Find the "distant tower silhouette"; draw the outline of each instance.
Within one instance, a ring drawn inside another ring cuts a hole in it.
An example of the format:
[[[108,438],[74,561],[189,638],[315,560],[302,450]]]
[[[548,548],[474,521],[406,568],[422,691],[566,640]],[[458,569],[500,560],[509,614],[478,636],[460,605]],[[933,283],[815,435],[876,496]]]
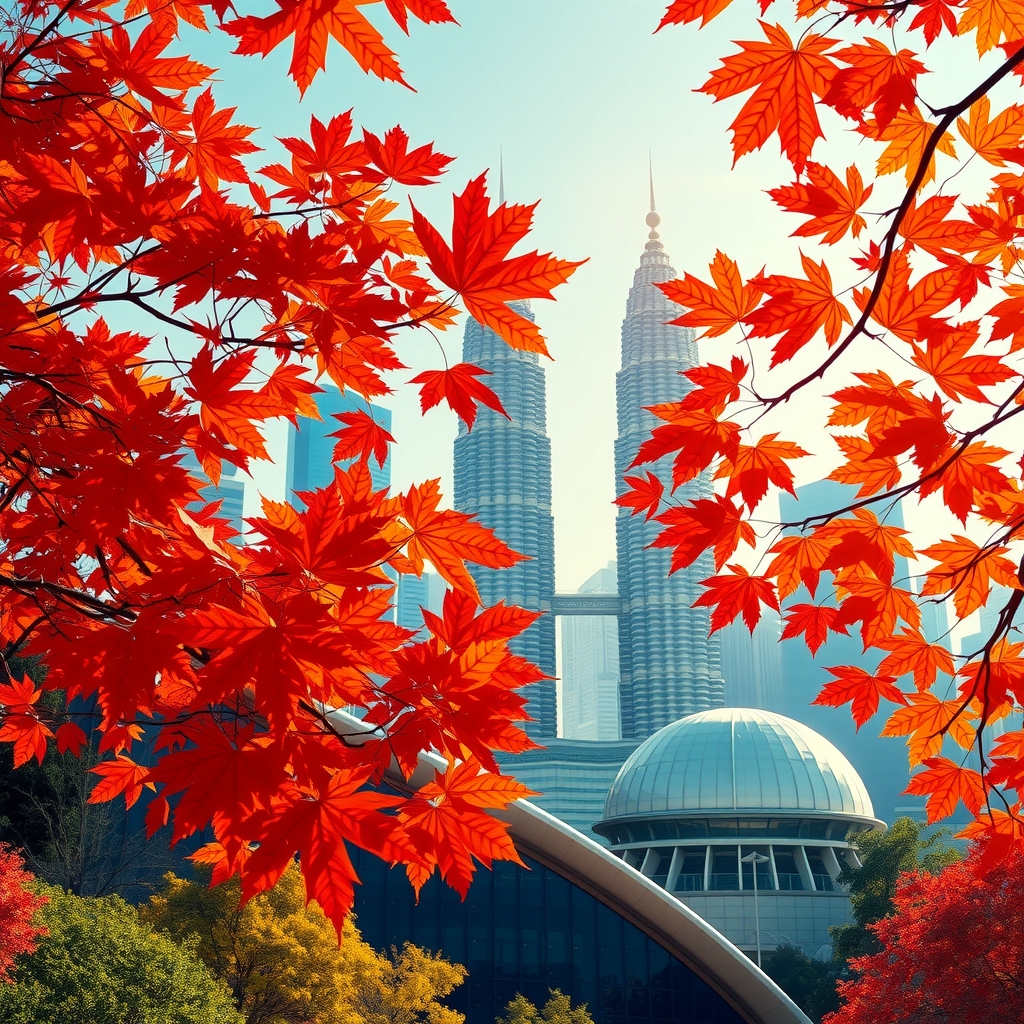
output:
[[[531,558],[505,570],[490,570],[473,565],[469,567],[486,605],[502,600],[528,609],[550,612],[554,588],[554,535],[551,508],[551,447],[546,431],[546,396],[545,375],[537,354],[513,349],[493,331],[470,319],[465,327],[463,360],[491,371],[485,381],[499,397],[511,420],[481,406],[471,433],[461,421],[454,447],[454,503],[457,510],[475,514],[513,549]],[[548,613],[510,644],[513,650],[554,678],[556,669],[554,618]],[[535,721],[526,724],[527,733],[536,738],[551,738],[557,735],[556,689],[553,678],[528,687],[528,712]],[[518,313],[534,320],[528,301],[508,303]]]
[[[644,739],[662,727],[690,714],[724,705],[717,634],[709,638],[708,609],[690,607],[702,591],[697,582],[715,574],[711,555],[702,555],[693,565],[670,576],[670,551],[648,547],[662,529],[658,523],[619,508],[616,523],[618,586],[623,608],[619,619],[620,695],[623,739]],[[651,175],[650,210],[645,221],[651,229],[629,296],[622,328],[622,367],[616,378],[618,434],[615,444],[616,493],[627,490],[622,478],[657,419],[643,407],[679,400],[692,385],[679,374],[699,361],[693,330],[668,324],[680,312],[654,284],[677,276],[655,230],[660,222]],[[711,496],[712,486],[705,474],[675,491],[678,500]],[[651,471],[671,490],[671,456],[642,468]]]

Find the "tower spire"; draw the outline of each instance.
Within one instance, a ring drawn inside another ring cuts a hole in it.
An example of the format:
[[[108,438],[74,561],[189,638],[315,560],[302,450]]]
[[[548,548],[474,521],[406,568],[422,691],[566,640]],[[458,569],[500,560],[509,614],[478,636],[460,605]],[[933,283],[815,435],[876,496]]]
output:
[[[505,204],[505,198],[503,172],[503,148],[499,148],[499,205]]]
[[[660,222],[660,216],[656,211],[654,187],[653,182],[653,168],[651,155],[649,150],[649,183],[650,209],[646,217],[646,224],[650,227],[649,240],[646,249],[660,249],[661,247],[659,240],[660,236],[656,229]]]

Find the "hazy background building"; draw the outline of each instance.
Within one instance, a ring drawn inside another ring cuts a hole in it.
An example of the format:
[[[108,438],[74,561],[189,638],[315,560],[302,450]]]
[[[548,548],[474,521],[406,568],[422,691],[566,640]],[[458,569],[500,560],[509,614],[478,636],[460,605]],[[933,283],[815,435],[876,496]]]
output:
[[[205,502],[221,501],[220,515],[230,521],[232,528],[239,533],[238,543],[242,543],[246,527],[243,520],[246,483],[236,466],[226,461],[222,461],[220,482],[215,486],[211,483],[192,450],[187,449],[180,463],[191,475],[200,480],[207,481],[206,485],[198,489]]]
[[[420,577],[404,574],[399,576],[395,601],[395,620],[398,625],[408,629],[419,630],[423,625],[422,608],[441,615],[446,587],[445,580],[435,573],[426,572]]]
[[[566,616],[561,619],[561,697],[562,701],[561,732],[564,738],[597,741],[615,741],[620,739],[619,690],[619,650],[617,617],[609,616]],[[592,575],[577,591],[581,594],[617,594],[616,563],[610,561],[607,566]]]
[[[509,418],[481,406],[471,432],[461,420],[454,448],[454,507],[460,511],[474,514],[514,550],[531,557],[509,569],[495,570],[469,565],[485,605],[504,601],[528,609],[549,612],[554,592],[554,531],[551,510],[551,466],[550,443],[546,433],[546,400],[545,375],[537,354],[514,349],[492,331],[469,318],[464,332],[463,360],[490,371],[485,383],[498,395]],[[527,632],[511,641],[512,650],[538,665],[552,679],[532,684],[528,690],[528,711],[534,721],[527,723],[527,731],[536,738],[555,738],[557,730],[555,622],[550,614],[542,616]],[[533,315],[527,302],[512,302],[511,308],[532,320]]]
[[[885,652],[865,650],[855,623],[848,635],[831,633],[815,657],[800,639],[788,640],[780,645],[783,682],[775,704],[770,708],[813,728],[842,751],[856,769],[870,793],[876,816],[890,823],[902,814],[923,817],[924,799],[903,794],[911,774],[905,745],[897,739],[879,737],[885,716],[881,712],[857,730],[848,708],[836,708],[811,704],[825,684],[833,679],[824,666],[855,665],[869,671],[875,670]],[[780,521],[794,524],[814,515],[843,508],[855,499],[856,488],[825,479],[796,488],[796,495],[780,494]],[[824,577],[813,599],[803,586],[794,595],[790,603],[833,600]],[[903,527],[902,506],[897,501],[884,517],[889,525]],[[908,573],[906,560],[897,558],[895,580],[906,580]]]
[[[772,609],[763,609],[762,617],[752,635],[741,618],[736,620],[720,632],[721,673],[724,681],[724,702],[726,707],[768,709],[779,706],[783,685],[781,649],[779,642],[782,630],[781,616]]]
[[[701,555],[693,565],[670,576],[670,550],[650,547],[663,526],[621,507],[616,518],[618,590],[623,606],[619,621],[621,736],[642,740],[665,725],[691,713],[722,706],[724,689],[720,671],[718,634],[710,637],[708,609],[691,607],[701,592],[699,581],[715,574],[711,554]],[[679,400],[691,385],[679,373],[698,364],[694,331],[667,323],[682,312],[654,285],[677,277],[655,229],[659,223],[652,188],[649,238],[635,274],[622,327],[622,366],[616,377],[618,432],[614,453],[617,495],[628,489],[623,480],[641,445],[659,421],[644,407]],[[676,489],[675,498],[680,501],[712,495],[711,481],[704,475]],[[654,472],[670,491],[672,484],[671,456],[642,468]]]
[[[321,419],[298,418],[299,427],[289,426],[286,471],[286,492],[290,498],[304,491],[310,491],[327,486],[334,481],[333,451],[338,439],[329,436],[346,426],[335,417],[345,412],[364,411],[386,430],[391,430],[392,415],[389,409],[375,404],[371,406],[357,394],[350,392],[342,393],[333,383],[321,383],[325,391],[314,396]],[[390,487],[390,452],[382,468],[372,457],[369,463],[373,485],[377,489]]]

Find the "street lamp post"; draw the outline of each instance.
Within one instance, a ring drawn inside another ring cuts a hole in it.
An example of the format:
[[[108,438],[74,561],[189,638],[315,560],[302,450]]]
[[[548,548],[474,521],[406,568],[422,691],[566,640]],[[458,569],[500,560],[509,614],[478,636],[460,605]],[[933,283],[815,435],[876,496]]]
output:
[[[759,922],[759,909],[757,875],[757,868],[759,864],[768,862],[769,858],[753,850],[751,853],[741,858],[742,862],[751,864],[754,885],[755,935],[756,943],[757,963],[758,967],[762,968],[762,952]]]

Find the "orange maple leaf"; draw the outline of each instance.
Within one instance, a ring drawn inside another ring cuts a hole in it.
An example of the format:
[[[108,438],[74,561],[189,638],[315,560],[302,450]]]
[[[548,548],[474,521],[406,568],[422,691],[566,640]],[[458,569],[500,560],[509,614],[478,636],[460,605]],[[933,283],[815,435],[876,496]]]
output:
[[[712,363],[705,364],[682,371],[683,375],[697,387],[687,393],[680,404],[681,409],[706,409],[716,416],[720,415],[728,404],[738,399],[740,395],[740,385],[749,368],[747,364],[742,358],[734,356],[731,360],[729,369]]]
[[[258,151],[259,147],[247,140],[253,129],[245,126],[231,124],[231,118],[236,108],[226,108],[215,112],[212,91],[208,87],[196,100],[191,116],[193,135],[193,141],[184,145],[188,158],[184,174],[197,177],[204,192],[215,193],[220,181],[250,183],[249,175],[237,156]]]
[[[332,36],[349,52],[363,70],[371,72],[383,80],[391,80],[406,84],[394,54],[384,43],[380,34],[357,8],[370,0],[330,0],[320,5],[301,0],[276,0],[279,10],[267,17],[245,16],[226,23],[222,28],[239,39],[235,53],[267,55],[282,42],[294,35],[294,40],[289,73],[303,94],[319,71],[325,69],[328,40]]]
[[[658,477],[648,471],[645,478],[640,476],[624,476],[624,482],[630,489],[615,499],[615,504],[623,507],[633,509],[632,514],[645,513],[645,519],[649,520],[657,513],[664,491],[664,486]]]
[[[822,565],[832,547],[840,541],[838,536],[821,538],[815,530],[808,533],[782,537],[768,550],[776,556],[769,565],[766,572],[767,576],[776,578],[780,598],[785,598],[797,590],[802,583],[814,597],[820,577]]]
[[[830,168],[810,161],[805,168],[807,181],[796,181],[792,185],[769,190],[769,195],[786,211],[809,215],[810,219],[791,233],[795,236],[806,237],[821,234],[823,243],[831,245],[837,243],[848,233],[857,238],[865,226],[865,221],[858,211],[871,194],[874,186],[864,187],[861,175],[854,164],[847,168],[845,185]]]
[[[926,769],[911,778],[905,792],[912,795],[927,795],[926,808],[928,822],[932,823],[952,814],[961,800],[971,815],[977,815],[986,799],[986,786],[980,774],[972,769],[958,765],[944,757],[929,757],[922,762]]]
[[[424,413],[444,400],[466,425],[468,430],[472,430],[477,414],[477,403],[481,403],[510,420],[497,394],[476,378],[490,375],[491,371],[466,363],[458,363],[444,370],[424,371],[409,382],[421,385],[420,395],[421,409]]]
[[[955,534],[951,539],[943,541],[922,550],[921,554],[940,563],[928,572],[921,593],[928,596],[952,592],[957,616],[961,620],[987,603],[992,582],[1018,590],[1017,568],[1011,560],[1005,557],[1009,547],[996,545],[982,547],[969,538]]]
[[[832,54],[834,58],[850,66],[837,71],[822,102],[832,107],[843,116],[859,122],[863,121],[865,113],[871,109],[880,128],[885,129],[901,108],[909,111],[914,108],[917,95],[916,78],[927,70],[922,63],[914,59],[915,53],[905,49],[893,54],[885,44],[874,38],[866,37],[864,43],[853,44]]]
[[[887,737],[907,736],[908,754],[912,767],[941,752],[944,736],[948,733],[961,746],[969,750],[975,739],[974,723],[978,717],[961,699],[944,701],[928,692],[906,694],[909,706],[898,709],[892,713],[880,734]]]
[[[690,274],[685,274],[683,278],[664,282],[656,282],[656,286],[672,301],[688,308],[689,312],[671,321],[675,325],[706,328],[699,337],[712,337],[724,334],[742,320],[756,307],[762,292],[750,283],[744,285],[736,263],[720,251],[716,251],[715,257],[709,266],[714,285],[710,286]]]
[[[748,629],[752,633],[761,616],[761,603],[778,611],[779,606],[773,582],[766,576],[753,576],[740,564],[729,564],[730,574],[717,576],[701,581],[701,585],[709,589],[694,602],[694,607],[712,607],[710,627],[711,633],[721,629],[733,621],[741,612]]]
[[[547,354],[543,338],[536,325],[507,306],[508,301],[542,297],[551,299],[551,289],[565,282],[584,261],[572,262],[533,252],[506,260],[510,249],[528,233],[536,203],[529,206],[501,204],[492,214],[485,186],[485,174],[469,182],[463,193],[453,197],[454,215],[451,247],[419,211],[413,206],[413,224],[433,271],[443,283],[460,294],[468,312],[479,322],[493,330],[515,348]]]
[[[465,591],[479,601],[477,588],[465,565],[468,561],[494,569],[507,568],[528,557],[512,550],[489,529],[477,522],[474,516],[451,510],[439,510],[437,506],[441,496],[438,479],[412,486],[402,500],[403,516],[413,532],[408,539],[407,555],[416,572],[420,574],[426,560],[451,585]]]
[[[685,505],[671,507],[657,517],[666,527],[649,546],[658,548],[667,547],[672,549],[670,572],[675,572],[693,563],[705,551],[713,545],[716,571],[735,553],[741,541],[752,547],[756,545],[756,536],[750,524],[742,518],[742,509],[727,498],[715,494],[714,500],[698,499]]]
[[[851,710],[857,730],[878,710],[881,697],[898,704],[906,704],[906,696],[894,685],[895,677],[870,673],[856,666],[836,666],[825,669],[837,678],[826,684],[812,704],[839,707],[852,701]]]
[[[369,459],[372,454],[382,469],[388,457],[388,446],[396,439],[364,410],[356,410],[332,415],[346,426],[328,435],[338,438],[332,453],[332,461],[336,462],[353,457]]]
[[[751,337],[769,337],[779,334],[784,335],[773,349],[771,367],[790,359],[816,335],[819,329],[824,329],[826,342],[830,347],[838,340],[844,323],[852,324],[848,309],[834,296],[831,276],[824,261],[820,265],[801,253],[801,261],[807,279],[776,275],[754,278],[751,283],[762,289],[769,297],[760,307],[745,317],[744,321],[752,326]]]
[[[900,110],[886,127],[881,127],[873,121],[868,121],[858,130],[869,137],[888,144],[875,165],[878,175],[890,174],[903,169],[908,186],[915,177],[929,139],[936,125],[926,120],[916,106],[910,111]],[[952,135],[948,132],[943,132],[935,151],[952,157],[956,156]],[[933,153],[921,182],[921,188],[935,178],[935,157]]]
[[[826,640],[830,630],[847,636],[845,625],[835,623],[840,609],[834,606],[801,603],[788,607],[785,611],[785,626],[780,639],[787,639],[803,635],[813,657]]]
[[[1005,166],[1004,152],[1019,147],[1024,134],[1024,106],[1013,105],[1001,111],[994,120],[990,120],[990,101],[988,96],[981,96],[970,108],[968,121],[958,117],[957,126],[960,134],[971,148],[990,164],[1001,167]]]
[[[1018,371],[1006,366],[998,356],[970,352],[979,338],[978,321],[970,321],[928,339],[925,350],[912,343],[913,362],[929,374],[944,393],[958,403],[962,397],[986,405],[989,401],[980,388],[984,386],[991,386],[1018,375]]]
[[[785,461],[806,456],[810,454],[793,442],[777,440],[777,433],[763,435],[754,445],[739,444],[734,453],[726,457],[716,471],[714,479],[728,478],[727,498],[739,492],[751,513],[767,493],[769,482],[795,495],[793,487],[794,475]]]
[[[837,40],[812,33],[802,36],[796,47],[781,25],[774,26],[762,21],[761,27],[768,41],[741,41],[739,53],[723,58],[722,67],[715,70],[699,91],[713,95],[716,101],[755,88],[732,123],[734,160],[762,146],[773,133],[778,132],[782,150],[798,174],[802,171],[815,142],[822,135],[814,98],[824,96],[838,67],[827,53]]]
[[[955,671],[952,655],[947,648],[940,644],[930,643],[919,630],[904,627],[900,634],[880,639],[876,646],[889,652],[880,665],[878,672],[896,677],[912,672],[916,688],[922,692],[930,688],[935,681],[938,671],[952,676]]]
[[[702,27],[728,7],[732,0],[672,0],[655,31],[660,31],[663,27],[673,24],[686,24],[700,18]]]
[[[130,808],[138,799],[145,784],[154,789],[152,783],[148,783],[149,769],[136,763],[123,754],[117,754],[114,760],[101,762],[88,770],[100,776],[100,780],[92,789],[87,801],[92,804],[108,801],[123,793],[125,797],[126,806]]]
[[[832,435],[846,457],[846,461],[829,474],[828,479],[844,483],[859,485],[858,498],[872,495],[893,488],[899,484],[902,474],[895,456],[880,458],[873,456],[874,446],[867,438],[850,435]]]

